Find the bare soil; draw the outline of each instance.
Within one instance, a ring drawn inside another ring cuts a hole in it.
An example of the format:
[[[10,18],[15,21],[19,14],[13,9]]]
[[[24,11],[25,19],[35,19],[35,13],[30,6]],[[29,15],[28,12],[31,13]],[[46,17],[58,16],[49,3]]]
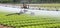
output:
[[[0,25],[0,28],[12,28],[14,27],[3,26],[5,25]]]

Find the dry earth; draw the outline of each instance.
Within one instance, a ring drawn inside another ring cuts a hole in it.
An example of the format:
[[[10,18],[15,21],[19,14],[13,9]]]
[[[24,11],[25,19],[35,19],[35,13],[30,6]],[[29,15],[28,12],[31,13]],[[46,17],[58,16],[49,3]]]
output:
[[[2,25],[0,25],[0,28],[14,28],[12,27]]]

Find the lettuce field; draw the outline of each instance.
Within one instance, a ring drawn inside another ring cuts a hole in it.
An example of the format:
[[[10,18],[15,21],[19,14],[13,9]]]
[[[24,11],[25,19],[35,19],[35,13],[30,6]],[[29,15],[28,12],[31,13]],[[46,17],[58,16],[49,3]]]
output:
[[[51,17],[47,16],[46,17],[40,16],[36,16],[25,14],[18,15],[16,14],[9,16],[7,16],[5,15],[9,13],[0,13],[0,25],[1,25],[14,28],[60,28],[60,22],[59,18],[55,17]]]

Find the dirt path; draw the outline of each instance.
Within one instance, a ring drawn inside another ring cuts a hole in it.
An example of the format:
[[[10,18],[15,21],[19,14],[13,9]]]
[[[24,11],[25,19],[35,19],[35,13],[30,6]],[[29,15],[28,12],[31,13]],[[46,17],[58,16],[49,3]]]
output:
[[[0,25],[0,28],[14,28],[12,27],[2,25]]]

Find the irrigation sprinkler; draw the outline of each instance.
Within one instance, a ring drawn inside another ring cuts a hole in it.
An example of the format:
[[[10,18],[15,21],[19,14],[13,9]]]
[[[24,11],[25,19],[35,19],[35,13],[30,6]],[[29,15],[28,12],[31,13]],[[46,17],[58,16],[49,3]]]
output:
[[[29,5],[27,5],[23,3],[23,7],[20,8],[22,8],[19,13],[15,13],[5,15],[8,16],[16,14],[20,15],[23,14],[29,10],[25,10],[29,8]],[[28,6],[28,7],[27,8],[27,6]]]
[[[28,5],[24,3],[23,2],[23,7],[20,8],[29,9],[29,5]]]
[[[35,15],[35,13],[33,12],[31,12],[31,15]]]
[[[55,7],[57,12],[58,11],[59,11],[57,7]]]

